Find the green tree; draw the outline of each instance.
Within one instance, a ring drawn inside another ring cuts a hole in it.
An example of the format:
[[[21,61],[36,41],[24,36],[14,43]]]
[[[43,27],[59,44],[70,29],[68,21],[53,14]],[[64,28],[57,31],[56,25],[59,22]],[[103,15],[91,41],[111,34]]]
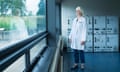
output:
[[[25,15],[26,9],[25,4],[25,0],[0,0],[0,15],[5,16],[6,16],[8,11],[11,10],[11,15],[14,13],[15,9],[20,9],[22,15]]]
[[[38,9],[37,15],[45,15],[46,12],[45,11],[46,7],[45,9],[45,0],[41,0],[39,4],[39,11]]]

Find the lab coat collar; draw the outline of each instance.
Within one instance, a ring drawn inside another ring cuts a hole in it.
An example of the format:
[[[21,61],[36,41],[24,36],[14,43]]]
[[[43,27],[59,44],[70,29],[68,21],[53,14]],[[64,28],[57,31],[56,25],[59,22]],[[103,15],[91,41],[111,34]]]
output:
[[[76,22],[80,22],[81,23],[83,19],[83,17],[80,17],[79,20],[76,16]]]

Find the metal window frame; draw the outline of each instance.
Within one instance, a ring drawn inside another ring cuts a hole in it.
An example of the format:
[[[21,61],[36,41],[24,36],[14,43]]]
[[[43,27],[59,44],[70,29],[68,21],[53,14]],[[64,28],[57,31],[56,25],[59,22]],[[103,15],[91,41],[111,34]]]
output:
[[[25,70],[29,70],[27,69],[31,68],[31,65],[33,67],[32,63],[33,64],[35,65],[33,61],[30,65],[30,49],[35,45],[45,38],[46,38],[48,34],[45,30],[44,32],[36,34],[32,36],[31,36],[28,38],[24,40],[18,42],[7,47],[0,51],[0,71],[2,71],[8,67],[13,63],[19,58],[23,55],[25,54],[25,68],[26,66]],[[45,52],[46,47],[45,46],[39,54],[43,54],[44,50]],[[35,58],[37,59],[40,58],[41,55],[39,55]],[[33,60],[36,61],[38,60]],[[17,49],[16,47],[17,45]]]

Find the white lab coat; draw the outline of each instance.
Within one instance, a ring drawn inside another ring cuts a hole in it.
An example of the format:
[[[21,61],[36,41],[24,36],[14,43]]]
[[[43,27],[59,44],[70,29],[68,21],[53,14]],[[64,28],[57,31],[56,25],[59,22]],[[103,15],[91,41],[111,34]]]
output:
[[[84,50],[84,45],[81,45],[82,40],[83,41],[86,41],[86,21],[84,17],[80,17],[79,21],[76,17],[73,21],[73,22],[71,30],[69,37],[70,40],[71,38],[71,48],[73,49],[80,50]]]
[[[27,26],[26,28],[25,23],[23,19],[19,17],[13,17],[11,20],[11,29],[12,29],[14,25],[15,27],[15,32],[14,30],[11,34],[11,40],[15,41],[13,40],[19,40],[24,39],[28,37]]]

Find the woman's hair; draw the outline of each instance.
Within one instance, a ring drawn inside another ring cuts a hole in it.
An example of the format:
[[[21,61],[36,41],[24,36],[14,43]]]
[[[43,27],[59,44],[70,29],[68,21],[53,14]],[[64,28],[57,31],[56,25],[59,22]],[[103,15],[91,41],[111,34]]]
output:
[[[84,14],[84,13],[80,6],[77,6],[76,9],[76,11],[80,11],[82,17]]]

